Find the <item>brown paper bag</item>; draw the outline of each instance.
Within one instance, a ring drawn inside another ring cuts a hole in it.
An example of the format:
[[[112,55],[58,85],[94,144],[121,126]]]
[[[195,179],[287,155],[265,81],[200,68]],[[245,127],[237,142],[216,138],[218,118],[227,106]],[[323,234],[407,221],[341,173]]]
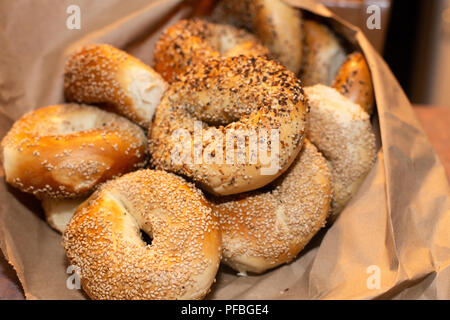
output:
[[[379,121],[379,134],[382,146],[375,165],[356,195],[332,226],[321,231],[293,262],[258,276],[239,277],[230,269],[221,266],[216,282],[207,298],[216,299],[450,299],[450,208],[448,183],[442,166],[416,119],[410,104],[390,70],[360,31],[335,17],[325,8],[310,0],[285,0],[290,4],[323,16],[338,32],[363,50],[370,66],[374,81]],[[3,137],[14,121],[27,111],[47,105],[63,102],[62,82],[64,61],[69,53],[79,45],[96,42],[110,43],[129,52],[151,65],[153,47],[161,31],[171,23],[192,14],[193,10],[189,4],[180,0],[103,0],[99,1],[79,0],[5,0],[0,3],[0,120],[0,135]],[[48,227],[43,218],[39,203],[32,196],[24,194],[10,187],[1,178],[0,187],[0,246],[5,256],[16,270],[28,299],[86,299],[82,290],[69,290],[66,285],[69,275],[60,235]],[[66,28],[67,7],[74,4],[81,8],[81,30],[70,30]]]

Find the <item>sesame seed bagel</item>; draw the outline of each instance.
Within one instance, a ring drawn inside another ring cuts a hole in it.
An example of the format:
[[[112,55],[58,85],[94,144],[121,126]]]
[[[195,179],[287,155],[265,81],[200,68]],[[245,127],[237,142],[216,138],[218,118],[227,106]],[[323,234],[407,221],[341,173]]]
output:
[[[1,143],[1,156],[7,182],[25,192],[31,193],[38,197],[47,196],[55,198],[70,197],[76,197],[88,193],[98,184],[112,178],[144,166],[147,159],[147,139],[142,129],[128,120],[112,113],[107,112],[91,106],[71,104],[64,104],[45,107],[29,112],[16,121]]]
[[[150,143],[151,163],[157,168],[175,172],[191,178],[207,191],[217,195],[228,195],[257,189],[271,182],[287,169],[301,149],[307,120],[307,107],[300,82],[293,73],[274,61],[268,61],[260,57],[238,57],[212,59],[193,68],[172,85],[157,109],[150,134]]]
[[[310,122],[308,130],[308,137],[325,156],[330,166],[332,176],[333,196],[331,208],[331,218],[334,219],[340,213],[359,187],[373,165],[376,155],[375,136],[372,130],[369,115],[358,105],[354,103],[334,89],[323,85],[317,85],[305,88],[305,93],[311,106],[310,117]]]
[[[360,52],[356,52],[349,55],[344,63],[339,70],[338,74],[334,80],[333,87],[334,88],[353,102],[359,104],[363,110],[370,114],[372,113],[374,104],[374,90],[370,70],[364,57]]]
[[[183,74],[191,67],[210,58],[237,56],[241,54],[258,56],[270,54],[268,50],[255,37],[244,30],[236,28],[230,25],[210,23],[200,19],[188,19],[179,21],[164,31],[156,45],[154,53],[154,68],[170,83],[174,82],[177,76]]]
[[[151,68],[125,52],[106,44],[96,44],[83,47],[69,57],[65,67],[64,86],[67,101],[100,105],[108,110],[122,115],[146,128],[150,125],[154,112],[167,88],[166,82]]]
[[[305,86],[312,86],[316,84],[322,84],[331,86],[342,64],[346,59],[347,55],[339,40],[332,30],[325,25],[312,20],[306,20],[304,23],[304,53],[303,64],[300,78]]]
[[[221,251],[221,237],[217,218],[213,214],[209,204],[199,190],[181,178],[163,171],[140,170],[106,183],[98,190],[76,211],[63,236],[63,243],[69,262],[79,268],[81,277],[81,284],[85,292],[94,299],[200,299],[208,293],[219,267]],[[151,238],[151,244],[142,240],[140,230]]]
[[[294,259],[316,233],[324,225],[330,209],[331,193],[330,176],[326,160],[309,141],[305,140],[303,148],[299,155],[286,173],[280,177],[267,187],[251,192],[238,195],[212,199],[212,209],[219,215],[223,247],[223,262],[240,273],[251,272],[260,273]]]
[[[246,28],[253,32],[263,44],[269,48],[273,56],[282,64],[294,73],[298,73],[302,64],[303,30],[303,20],[301,11],[294,8],[280,0],[221,0],[213,12],[213,19],[220,22],[227,23]]]
[[[41,204],[45,214],[46,221],[52,228],[62,234],[65,230],[67,225],[77,209],[88,197],[68,198],[60,198],[62,199],[48,197],[44,197],[41,201]]]

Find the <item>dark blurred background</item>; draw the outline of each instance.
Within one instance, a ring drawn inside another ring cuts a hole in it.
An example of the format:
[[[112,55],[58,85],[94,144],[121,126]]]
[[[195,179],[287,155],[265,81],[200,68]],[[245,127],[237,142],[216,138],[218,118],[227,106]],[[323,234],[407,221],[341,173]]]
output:
[[[411,101],[415,104],[423,104],[450,107],[450,0],[317,0],[330,8],[334,12],[362,29],[366,34],[371,42],[384,57],[401,84]],[[381,30],[368,30],[367,25],[367,20],[372,14],[367,12],[367,8],[372,5],[380,7],[381,17]]]

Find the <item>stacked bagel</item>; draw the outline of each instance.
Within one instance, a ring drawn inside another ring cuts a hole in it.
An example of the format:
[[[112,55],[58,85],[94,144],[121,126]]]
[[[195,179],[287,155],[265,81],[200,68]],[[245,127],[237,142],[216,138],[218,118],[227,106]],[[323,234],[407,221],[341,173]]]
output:
[[[304,19],[303,13],[279,0],[222,0],[216,8],[210,21],[198,19],[181,20],[164,31],[154,49],[154,70],[125,52],[105,44],[86,45],[72,54],[66,62],[64,81],[66,103],[42,108],[26,114],[16,122],[1,142],[1,157],[7,182],[25,192],[31,193],[41,200],[49,225],[63,234],[63,243],[69,263],[79,268],[83,290],[93,299],[201,299],[210,291],[221,261],[243,275],[248,272],[261,273],[293,260],[327,221],[335,219],[358,189],[371,167],[375,157],[375,137],[371,130],[370,117],[374,103],[373,89],[369,69],[363,55],[357,51],[348,55],[342,40],[329,27],[314,20]]]

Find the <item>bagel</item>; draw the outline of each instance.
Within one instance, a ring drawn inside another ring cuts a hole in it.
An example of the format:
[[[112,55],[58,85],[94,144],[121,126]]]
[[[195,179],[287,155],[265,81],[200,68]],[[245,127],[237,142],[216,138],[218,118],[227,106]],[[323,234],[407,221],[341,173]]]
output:
[[[118,49],[106,44],[84,46],[69,57],[65,67],[64,84],[65,96],[68,101],[100,105],[108,110],[124,116],[147,129],[150,125],[154,112],[167,88],[167,84],[158,73],[137,59]]]
[[[70,198],[56,199],[49,197],[44,197],[41,202],[45,215],[46,221],[52,228],[62,234],[70,220],[73,216],[77,208],[87,199],[86,197]]]
[[[316,84],[322,84],[331,86],[342,64],[346,60],[347,55],[339,40],[332,30],[325,25],[312,20],[306,20],[304,23],[304,51],[303,64],[300,78],[304,86],[312,86]]]
[[[339,70],[338,74],[334,80],[333,87],[334,88],[353,102],[359,104],[363,110],[370,114],[372,113],[374,104],[374,90],[370,70],[364,57],[360,52],[356,52],[349,55],[344,63]]]
[[[230,25],[218,24],[211,23],[198,19],[193,19],[189,20],[182,20],[165,30],[158,41],[155,48],[154,55],[154,68],[158,72],[170,83],[174,82],[177,76],[181,75],[194,65],[210,58],[217,58],[221,56],[237,56],[241,54],[248,55],[266,55],[270,53],[255,37],[244,30],[236,28]]]
[[[32,193],[39,198],[46,196],[54,198],[75,197],[87,194],[98,184],[114,177],[144,166],[147,159],[147,139],[142,129],[128,120],[112,113],[107,112],[91,106],[71,104],[64,104],[45,107],[28,113],[21,117],[13,126],[1,142],[1,156],[7,182],[24,192]]]
[[[212,59],[193,68],[172,85],[163,99],[155,114],[153,126],[149,134],[149,145],[151,156],[151,164],[157,168],[181,174],[195,180],[204,190],[217,195],[228,195],[257,189],[271,182],[288,168],[302,147],[308,112],[300,82],[293,74],[275,61],[268,61],[260,57],[239,56],[219,59]],[[262,156],[265,147],[270,160]],[[260,151],[258,157],[255,148]]]
[[[323,154],[329,163],[332,176],[333,197],[331,207],[331,219],[336,218],[357,190],[361,184],[374,163],[376,155],[375,136],[372,130],[369,115],[358,105],[354,103],[334,89],[320,84],[305,88],[305,93],[311,106],[309,127],[307,136]]]
[[[229,23],[241,27],[247,28],[257,36],[265,46],[269,48],[273,56],[282,64],[294,73],[298,73],[302,64],[303,38],[303,21],[301,11],[292,7],[280,0],[221,0],[213,13],[213,20],[225,23]]]
[[[209,204],[200,191],[179,177],[163,171],[143,170],[128,174],[104,184],[78,209],[68,225],[63,237],[63,243],[69,262],[79,268],[82,287],[89,297],[97,299],[199,299],[207,294],[218,270],[221,252],[221,238],[217,218],[213,215]],[[140,230],[151,238],[151,245],[142,240]]]
[[[240,273],[252,272],[260,273],[294,259],[316,233],[324,225],[330,209],[331,194],[330,173],[325,159],[309,141],[305,140],[303,148],[299,155],[286,173],[273,182],[270,186],[249,193],[219,198],[215,198],[211,200],[213,211],[219,215],[220,225],[222,233],[223,257],[222,261]]]

